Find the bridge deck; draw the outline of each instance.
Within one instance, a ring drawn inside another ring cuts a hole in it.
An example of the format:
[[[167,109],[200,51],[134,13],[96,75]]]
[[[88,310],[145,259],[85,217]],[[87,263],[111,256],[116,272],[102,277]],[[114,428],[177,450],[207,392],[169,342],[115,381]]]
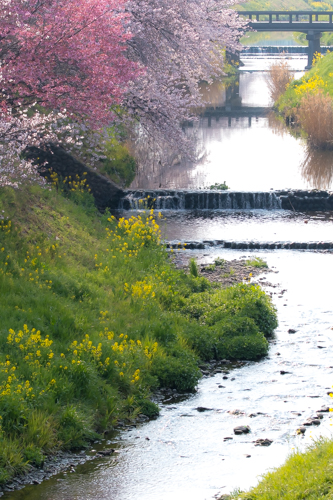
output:
[[[323,11],[319,12],[309,11],[239,11],[239,15],[243,16],[250,20],[249,26],[256,31],[286,31],[309,32],[309,30],[318,32],[333,31],[333,11]]]

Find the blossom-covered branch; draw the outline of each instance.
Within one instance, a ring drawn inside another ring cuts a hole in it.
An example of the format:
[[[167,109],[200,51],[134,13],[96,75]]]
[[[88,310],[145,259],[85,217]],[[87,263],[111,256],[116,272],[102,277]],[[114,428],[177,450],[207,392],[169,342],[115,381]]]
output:
[[[78,146],[82,143],[80,129],[87,127],[97,130],[110,123],[115,116],[111,108],[122,104],[124,92],[141,71],[137,63],[126,58],[127,43],[131,36],[127,27],[129,15],[124,12],[124,0],[0,0],[0,184],[16,182],[15,179],[30,178],[34,170],[31,164],[21,158],[22,151],[29,145],[41,146],[45,143],[55,140]]]
[[[149,135],[154,137],[153,143],[168,143],[182,152],[188,154],[190,150],[190,144],[181,130],[181,123],[194,117],[194,109],[205,105],[197,82],[201,80],[209,82],[223,74],[224,58],[224,49],[234,52],[240,48],[239,39],[246,24],[231,7],[237,2],[233,0],[161,0],[129,0],[126,5],[126,10],[131,14],[130,29],[133,35],[127,43],[129,59],[143,65],[146,69],[139,79],[132,83],[127,94],[126,106],[130,115],[137,118],[139,123],[139,134],[149,140]]]

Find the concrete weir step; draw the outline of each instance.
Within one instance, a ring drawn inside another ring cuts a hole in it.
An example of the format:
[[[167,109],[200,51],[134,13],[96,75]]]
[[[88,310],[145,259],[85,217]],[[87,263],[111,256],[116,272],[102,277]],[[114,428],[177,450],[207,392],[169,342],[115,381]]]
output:
[[[135,210],[145,208],[151,208],[159,210],[251,210],[255,209],[270,210],[274,210],[281,209],[293,211],[329,211],[333,210],[333,193],[329,191],[309,190],[286,190],[262,192],[249,192],[224,190],[168,190],[160,189],[158,190],[146,190],[126,191],[124,196],[120,199],[118,208],[125,210]]]
[[[292,242],[284,241],[270,242],[242,241],[213,240],[199,241],[175,241],[169,241],[165,243],[167,248],[178,249],[183,249],[183,248],[192,250],[201,249],[206,249],[214,247],[218,248],[235,249],[291,249],[314,250],[333,250],[333,241],[329,242]]]

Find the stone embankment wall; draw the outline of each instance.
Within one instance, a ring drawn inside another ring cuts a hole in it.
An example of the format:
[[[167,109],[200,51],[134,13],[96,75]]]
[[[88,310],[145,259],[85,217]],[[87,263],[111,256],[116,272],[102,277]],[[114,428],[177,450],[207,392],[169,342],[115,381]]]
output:
[[[86,178],[89,186],[94,197],[97,208],[102,211],[106,208],[115,209],[119,207],[120,201],[126,193],[113,182],[76,159],[68,153],[61,147],[50,144],[44,150],[34,147],[29,148],[24,152],[27,159],[32,159],[35,164],[39,166],[39,171],[42,176],[47,177],[50,170],[56,173],[63,178],[71,176],[74,180],[78,174],[80,179]]]

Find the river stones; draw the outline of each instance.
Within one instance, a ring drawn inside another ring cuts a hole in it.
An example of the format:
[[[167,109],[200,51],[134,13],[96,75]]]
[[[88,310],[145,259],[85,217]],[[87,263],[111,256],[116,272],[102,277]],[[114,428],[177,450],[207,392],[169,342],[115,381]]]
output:
[[[317,413],[328,413],[330,410],[328,406],[323,406],[319,409],[321,410],[317,410]],[[330,394],[329,392],[328,394]]]
[[[247,434],[251,432],[251,431],[249,426],[238,426],[234,428],[234,434],[237,435]]]
[[[291,334],[293,334],[297,332],[295,329],[290,328],[289,330],[288,328],[288,333]]]
[[[104,456],[109,456],[115,452],[115,449],[111,448],[107,449],[98,451],[97,455]]]
[[[319,418],[314,417],[307,419],[303,424],[303,426],[320,425],[321,422]]]
[[[145,422],[149,421],[149,417],[146,415],[140,414],[137,418],[138,421],[141,422]]]
[[[302,426],[300,427],[296,430],[296,434],[301,435],[305,434],[306,430],[306,427]]]
[[[234,415],[244,415],[246,414],[242,411],[238,409],[234,409],[236,410],[232,410],[228,411],[229,414]]]
[[[265,438],[264,439],[260,438],[255,441],[254,440],[255,446],[265,446],[267,447],[271,445],[273,441],[269,439]]]
[[[280,372],[281,375],[290,374],[291,372],[286,371],[282,370]]]
[[[201,407],[197,407],[196,409],[199,413],[200,412],[212,411],[212,408]]]

